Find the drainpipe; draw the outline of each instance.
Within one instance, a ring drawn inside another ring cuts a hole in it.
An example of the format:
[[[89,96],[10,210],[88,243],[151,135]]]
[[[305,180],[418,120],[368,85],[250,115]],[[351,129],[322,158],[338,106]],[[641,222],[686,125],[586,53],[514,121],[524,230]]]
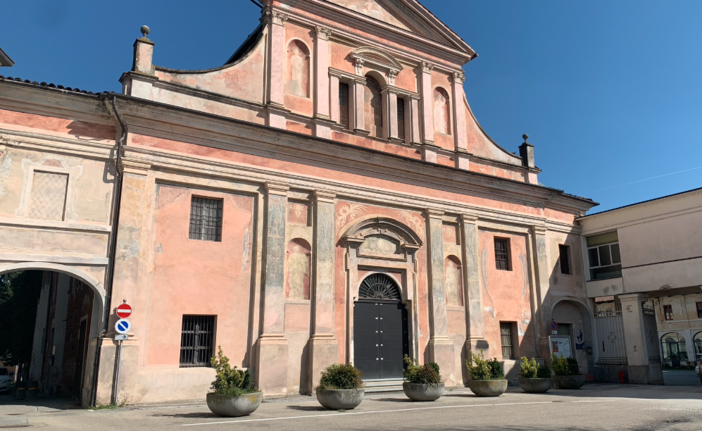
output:
[[[109,328],[109,319],[111,307],[112,288],[114,279],[114,273],[117,245],[117,236],[119,221],[123,180],[123,175],[120,170],[124,143],[126,138],[126,128],[117,111],[116,104],[116,96],[113,96],[110,104],[107,98],[102,99],[111,115],[115,118],[119,125],[121,134],[117,142],[115,168],[115,184],[113,200],[113,208],[111,224],[111,238],[108,259],[108,271],[106,279],[105,292],[105,307],[103,311],[103,327],[98,337],[93,372],[92,387],[90,405],[95,406],[96,402],[99,364],[100,360],[102,341]]]

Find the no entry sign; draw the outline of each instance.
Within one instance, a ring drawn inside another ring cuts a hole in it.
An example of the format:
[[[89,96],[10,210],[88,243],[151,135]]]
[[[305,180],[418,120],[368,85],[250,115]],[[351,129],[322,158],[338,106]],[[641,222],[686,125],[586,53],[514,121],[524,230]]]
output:
[[[132,310],[131,306],[125,303],[118,306],[116,312],[117,316],[121,319],[129,318],[131,316]]]

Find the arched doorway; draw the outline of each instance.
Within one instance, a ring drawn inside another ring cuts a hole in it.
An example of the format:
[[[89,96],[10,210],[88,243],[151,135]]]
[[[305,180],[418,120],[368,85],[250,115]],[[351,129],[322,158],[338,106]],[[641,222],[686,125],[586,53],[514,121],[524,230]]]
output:
[[[681,361],[688,361],[686,346],[686,342],[684,337],[677,333],[672,332],[664,335],[661,339],[663,354],[663,360],[670,366],[674,368],[679,368],[681,365]]]
[[[364,373],[364,380],[373,380],[396,379],[401,378],[403,374],[403,356],[409,354],[408,327],[408,315],[405,306],[401,301],[401,292],[396,282],[387,274],[377,273],[370,275],[364,279],[360,286],[358,299],[354,304],[354,365]]]
[[[89,397],[92,387],[92,376],[96,345],[95,340],[103,326],[104,291],[99,280],[81,269],[70,266],[45,262],[26,262],[0,265],[0,277],[9,282],[18,281],[13,289],[24,289],[13,293],[25,297],[20,311],[24,318],[19,329],[24,342],[12,344],[11,348],[16,350],[28,345],[28,350],[21,359],[21,379],[38,383],[38,390],[45,395],[77,399],[84,403]],[[20,282],[25,279],[24,285]]]

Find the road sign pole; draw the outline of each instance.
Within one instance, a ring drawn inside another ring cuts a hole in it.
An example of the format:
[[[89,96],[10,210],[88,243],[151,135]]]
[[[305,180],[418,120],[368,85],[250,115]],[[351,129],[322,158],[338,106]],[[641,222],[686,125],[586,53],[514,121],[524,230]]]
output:
[[[112,404],[117,406],[118,402],[120,377],[121,367],[121,363],[122,349],[123,341],[120,339],[116,354],[115,373],[115,377],[113,386],[114,390],[113,391]]]
[[[115,363],[113,373],[113,380],[111,405],[117,405],[119,401],[119,388],[121,368],[121,360],[123,344],[123,340],[129,336],[127,335],[120,336],[115,357]],[[132,310],[130,306],[127,305],[127,300],[125,299],[122,304],[117,309],[117,314],[120,319],[116,322],[115,329],[118,334],[127,334],[131,329],[131,323],[127,319],[131,314]]]

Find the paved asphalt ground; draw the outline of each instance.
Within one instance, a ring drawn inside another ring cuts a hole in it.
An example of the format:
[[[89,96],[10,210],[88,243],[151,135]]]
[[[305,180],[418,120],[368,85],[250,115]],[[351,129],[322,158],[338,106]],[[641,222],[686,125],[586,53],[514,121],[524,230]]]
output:
[[[0,397],[0,429],[113,430],[180,430],[184,431],[261,430],[478,430],[702,430],[702,386],[653,386],[589,384],[578,391],[552,389],[548,394],[525,394],[518,388],[510,388],[506,394],[497,398],[478,398],[467,389],[451,391],[434,403],[410,403],[402,393],[371,394],[356,410],[343,412],[321,410],[315,398],[300,396],[265,401],[252,416],[236,419],[218,418],[212,415],[204,404],[136,406],[110,410],[83,411],[60,400],[13,401],[7,396]]]

